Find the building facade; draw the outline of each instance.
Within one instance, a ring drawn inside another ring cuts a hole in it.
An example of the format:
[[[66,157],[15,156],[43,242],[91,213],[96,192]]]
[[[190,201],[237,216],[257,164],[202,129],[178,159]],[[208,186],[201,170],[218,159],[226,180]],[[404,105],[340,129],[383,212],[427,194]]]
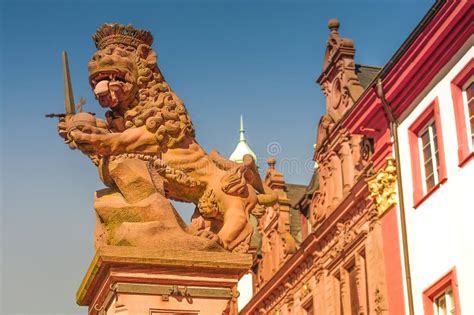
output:
[[[354,125],[352,130],[341,124],[380,70],[379,68],[357,65],[354,60],[355,51],[353,42],[339,34],[339,21],[331,20],[328,25],[330,30],[322,73],[317,80],[326,96],[326,114],[320,120],[317,133],[314,159],[318,166],[309,186],[300,190],[294,203],[288,201],[287,192],[295,189],[291,186],[285,189],[283,177],[275,169],[275,160],[270,162],[266,180],[269,186],[278,190],[278,182],[283,196],[282,202],[267,210],[260,222],[259,229],[262,236],[262,253],[256,264],[255,270],[256,276],[255,293],[252,299],[240,313],[247,314],[363,314],[374,313],[383,314],[389,311],[387,286],[386,267],[384,263],[384,239],[381,222],[376,205],[372,199],[367,179],[374,176],[374,149],[383,146],[389,137],[383,137],[375,144],[375,139],[365,135],[362,126]],[[301,241],[291,224],[295,217],[300,217]],[[298,212],[292,212],[287,209],[292,208]],[[401,277],[395,280],[401,282]]]
[[[399,125],[398,130],[401,172],[406,220],[407,246],[410,261],[403,266],[409,268],[411,276],[412,306],[415,314],[474,314],[474,304],[472,297],[474,290],[474,246],[470,240],[474,238],[474,233],[470,225],[473,217],[470,196],[473,192],[472,183],[474,176],[473,149],[474,115],[473,84],[474,80],[473,15],[472,1],[448,1],[440,6],[437,13],[413,42],[399,61],[400,66],[389,72],[383,82],[387,99],[394,111]],[[410,91],[400,98],[401,85]],[[396,77],[405,77],[404,81],[395,81]],[[422,54],[409,53],[422,49]]]
[[[460,314],[474,314],[474,302],[469,298],[474,290],[474,274],[470,267],[474,265],[474,245],[469,241],[472,237],[469,195],[472,191],[474,146],[473,55],[473,1],[437,1],[386,65],[380,68],[355,64],[355,43],[339,34],[339,21],[331,20],[328,25],[330,30],[322,71],[317,80],[326,98],[326,113],[319,121],[313,158],[317,165],[310,184],[305,187],[286,184],[282,174],[278,173],[274,160],[270,160],[266,180],[268,185],[279,192],[281,198],[278,204],[266,210],[257,227],[261,237],[261,251],[255,254],[253,298],[241,309],[240,314]]]
[[[472,127],[474,108],[472,98],[472,77],[474,50],[470,42],[468,50],[456,56],[451,60],[453,64],[441,78],[435,81],[433,86],[422,93],[420,101],[416,101],[412,110],[406,112],[399,126],[401,165],[406,166],[401,169],[405,199],[408,244],[415,310],[421,313],[425,304],[425,314],[432,314],[430,304],[434,304],[437,309],[446,309],[449,314],[460,314],[457,310],[461,308],[459,300],[462,295],[463,309],[474,311],[470,297],[474,291],[474,273],[471,268],[474,264],[474,245],[469,241],[474,235],[470,223],[472,216],[472,208],[468,196],[473,192],[474,166],[472,162]],[[465,156],[458,142],[460,137],[467,138],[465,142],[467,154]],[[463,115],[455,116],[455,106],[459,106]],[[458,87],[461,92],[460,102],[456,103],[456,95]],[[470,108],[466,97],[471,97]],[[471,70],[470,78],[464,76]],[[460,122],[458,126],[456,116]]]

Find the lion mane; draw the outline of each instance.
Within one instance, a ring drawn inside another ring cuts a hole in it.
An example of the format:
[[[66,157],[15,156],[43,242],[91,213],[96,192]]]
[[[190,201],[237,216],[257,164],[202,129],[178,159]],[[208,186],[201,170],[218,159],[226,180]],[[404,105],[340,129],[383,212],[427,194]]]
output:
[[[137,80],[139,87],[138,97],[139,101],[134,107],[126,112],[125,117],[125,128],[139,127],[146,125],[147,130],[154,133],[160,146],[170,148],[181,142],[187,136],[195,137],[195,131],[190,117],[183,102],[170,88],[168,84],[164,79],[156,63],[150,65],[143,58],[137,57],[139,76]]]
[[[134,61],[137,67],[138,75],[136,82],[138,89],[136,97],[124,115],[125,128],[135,128],[145,125],[147,130],[155,134],[158,143],[163,149],[172,148],[188,136],[195,138],[195,131],[190,117],[183,102],[171,89],[160,71],[156,61],[156,52],[151,48],[153,37],[150,32],[134,28],[130,25],[126,26],[118,24],[104,24],[94,34],[93,38],[99,50],[109,46],[117,46],[123,49],[132,50],[136,52]],[[110,110],[107,115],[114,115]]]

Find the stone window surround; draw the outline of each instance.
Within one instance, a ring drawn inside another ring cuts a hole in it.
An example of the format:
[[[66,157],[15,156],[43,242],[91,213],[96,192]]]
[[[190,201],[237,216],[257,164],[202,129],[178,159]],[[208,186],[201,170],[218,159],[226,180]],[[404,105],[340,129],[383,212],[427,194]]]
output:
[[[310,293],[309,296],[305,299],[304,299],[302,307],[304,313],[302,314],[306,315],[310,314],[313,315],[315,312],[314,297]],[[309,311],[310,309],[311,311],[311,312]]]
[[[338,290],[337,298],[339,306],[337,308],[344,314],[354,314],[355,311],[359,314],[368,314],[368,297],[367,288],[366,265],[365,248],[362,246],[344,258],[341,265],[340,263],[332,272],[332,277],[335,279]],[[358,285],[357,292],[359,303],[359,309],[357,310],[352,310],[351,299],[351,292],[349,276],[349,268],[355,268]]]
[[[463,167],[466,163],[474,158],[474,150],[472,145],[469,145],[470,137],[468,134],[468,127],[466,123],[466,115],[467,117],[466,106],[463,96],[464,92],[463,88],[469,83],[472,83],[474,74],[474,59],[471,59],[467,64],[455,77],[451,82],[451,90],[453,102],[456,126],[458,145],[458,149],[459,167]]]
[[[414,208],[416,208],[439,188],[447,179],[444,144],[443,143],[443,136],[440,113],[438,97],[436,97],[408,129],[408,134],[410,149],[413,186],[413,200]],[[437,135],[437,139],[439,159],[439,167],[438,182],[430,190],[426,191],[424,189],[421,166],[422,168],[422,158],[420,154],[419,134],[431,120],[434,120]]]

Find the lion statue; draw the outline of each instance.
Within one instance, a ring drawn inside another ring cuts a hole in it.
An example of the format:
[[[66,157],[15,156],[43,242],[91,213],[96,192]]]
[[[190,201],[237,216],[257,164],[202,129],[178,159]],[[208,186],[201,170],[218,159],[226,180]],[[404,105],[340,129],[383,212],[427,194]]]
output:
[[[170,88],[157,65],[157,56],[151,47],[153,38],[150,32],[118,24],[105,24],[99,28],[93,37],[98,50],[88,64],[89,80],[95,96],[101,106],[108,109],[103,120],[84,112],[66,116],[59,123],[59,132],[72,149],[78,149],[88,156],[98,168],[100,178],[107,188],[96,192],[94,204],[97,220],[95,239],[96,247],[107,245],[174,247],[243,252],[247,251],[253,229],[249,221],[249,214],[261,215],[264,208],[277,202],[277,194],[262,182],[253,159],[250,155],[244,156],[244,162],[239,164],[227,160],[214,151],[207,155],[195,138],[195,130],[183,102]],[[169,199],[196,204],[191,225],[186,226],[170,203]]]

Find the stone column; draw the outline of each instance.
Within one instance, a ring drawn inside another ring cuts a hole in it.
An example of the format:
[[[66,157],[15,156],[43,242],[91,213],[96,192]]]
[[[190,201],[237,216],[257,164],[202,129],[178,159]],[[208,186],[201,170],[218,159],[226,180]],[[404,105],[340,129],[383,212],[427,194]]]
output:
[[[339,158],[335,152],[331,152],[328,157],[330,162],[329,161],[330,175],[330,185],[332,185],[332,192],[330,201],[331,209],[333,210],[336,208],[343,198],[343,178],[342,171],[341,162]]]
[[[325,301],[326,299],[325,308],[326,312],[323,314],[333,315],[340,314],[341,306],[341,285],[340,280],[333,275],[328,274],[325,278],[326,286]]]
[[[386,287],[384,261],[383,249],[382,230],[381,224],[379,220],[377,210],[373,204],[369,207],[369,232],[367,236],[366,247],[366,260],[368,295],[369,304],[368,307],[369,313],[378,314],[388,314],[387,294]]]
[[[339,155],[341,158],[342,171],[343,181],[343,192],[344,196],[347,194],[354,184],[355,173],[354,170],[354,163],[348,136],[345,136],[342,141],[344,141],[340,145]]]
[[[356,313],[360,315],[368,314],[367,307],[367,292],[366,279],[367,275],[366,274],[365,257],[357,253],[355,259],[356,277],[357,287],[357,291],[359,302],[359,309]]]
[[[351,310],[350,291],[349,277],[348,273],[345,268],[341,267],[340,268],[340,287],[341,301],[342,307],[344,314],[351,314]]]

